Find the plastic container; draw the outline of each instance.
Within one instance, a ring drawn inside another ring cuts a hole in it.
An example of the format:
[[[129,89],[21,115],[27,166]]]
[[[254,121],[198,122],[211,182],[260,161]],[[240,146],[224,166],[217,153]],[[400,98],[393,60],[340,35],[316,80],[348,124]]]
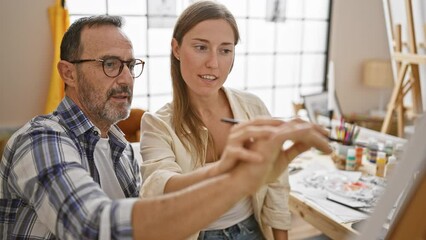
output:
[[[381,177],[385,177],[386,161],[386,153],[384,152],[379,151],[377,154],[376,163],[376,176]]]
[[[393,155],[388,158],[388,161],[386,165],[386,177],[388,177],[392,175],[395,167],[397,164],[397,160],[395,156]]]
[[[402,159],[402,155],[404,151],[404,144],[400,143],[397,143],[394,148],[393,151],[393,155],[395,156],[397,161],[403,160]]]
[[[376,163],[377,153],[379,149],[379,146],[377,140],[374,138],[370,138],[368,143],[367,150],[367,160],[371,162],[372,163]]]
[[[352,171],[356,170],[356,166],[355,149],[353,148],[351,148],[347,150],[346,165],[345,170]]]
[[[363,151],[364,151],[363,147],[359,146],[358,146],[356,147],[355,148],[355,153],[356,165],[356,169],[357,169],[362,166]]]
[[[384,151],[386,152],[387,156],[391,156],[393,154],[394,144],[392,140],[386,140],[384,147]]]

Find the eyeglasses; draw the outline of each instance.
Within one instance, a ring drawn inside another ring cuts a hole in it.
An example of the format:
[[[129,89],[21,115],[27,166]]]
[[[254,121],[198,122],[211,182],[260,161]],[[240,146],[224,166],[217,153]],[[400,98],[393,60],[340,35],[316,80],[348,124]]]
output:
[[[124,61],[116,57],[108,57],[110,58],[100,59],[83,59],[71,61],[68,62],[75,64],[80,64],[80,63],[96,61],[102,63],[103,71],[105,75],[109,77],[114,78],[120,75],[124,67],[125,63],[128,68],[133,78],[137,78],[138,77],[142,74],[145,62],[140,59],[133,59],[128,61]]]

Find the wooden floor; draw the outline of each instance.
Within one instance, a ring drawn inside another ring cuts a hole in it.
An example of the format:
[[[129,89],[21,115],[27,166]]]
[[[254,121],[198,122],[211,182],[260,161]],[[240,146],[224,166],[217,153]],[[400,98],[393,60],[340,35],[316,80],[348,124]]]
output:
[[[323,240],[330,239],[324,235],[318,230],[305,221],[300,217],[296,214],[292,214],[292,228],[289,232],[289,239],[292,240]]]

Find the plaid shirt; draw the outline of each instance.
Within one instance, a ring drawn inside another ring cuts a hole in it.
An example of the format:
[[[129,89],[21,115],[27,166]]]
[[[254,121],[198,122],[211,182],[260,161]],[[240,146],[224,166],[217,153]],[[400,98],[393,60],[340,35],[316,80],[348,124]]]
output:
[[[0,239],[96,239],[100,238],[123,239],[132,239],[131,214],[133,205],[137,199],[141,182],[138,165],[131,146],[124,138],[122,133],[116,126],[112,126],[109,132],[109,140],[112,153],[111,160],[119,183],[127,199],[111,201],[101,189],[99,176],[94,161],[94,152],[95,146],[100,137],[98,130],[70,98],[65,97],[55,112],[49,115],[39,116],[33,119],[15,133],[8,142],[0,163]]]

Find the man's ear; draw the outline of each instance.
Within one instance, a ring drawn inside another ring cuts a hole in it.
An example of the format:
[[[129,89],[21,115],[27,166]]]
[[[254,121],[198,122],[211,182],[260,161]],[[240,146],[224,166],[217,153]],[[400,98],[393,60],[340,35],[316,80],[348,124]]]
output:
[[[75,65],[69,62],[62,60],[60,60],[57,65],[57,67],[59,74],[66,85],[71,86],[75,86],[77,80],[76,77],[77,77],[76,72]]]
[[[171,44],[172,50],[174,57],[178,60],[180,60],[180,50],[179,52],[180,48],[179,45],[176,39],[174,38],[173,37]]]

